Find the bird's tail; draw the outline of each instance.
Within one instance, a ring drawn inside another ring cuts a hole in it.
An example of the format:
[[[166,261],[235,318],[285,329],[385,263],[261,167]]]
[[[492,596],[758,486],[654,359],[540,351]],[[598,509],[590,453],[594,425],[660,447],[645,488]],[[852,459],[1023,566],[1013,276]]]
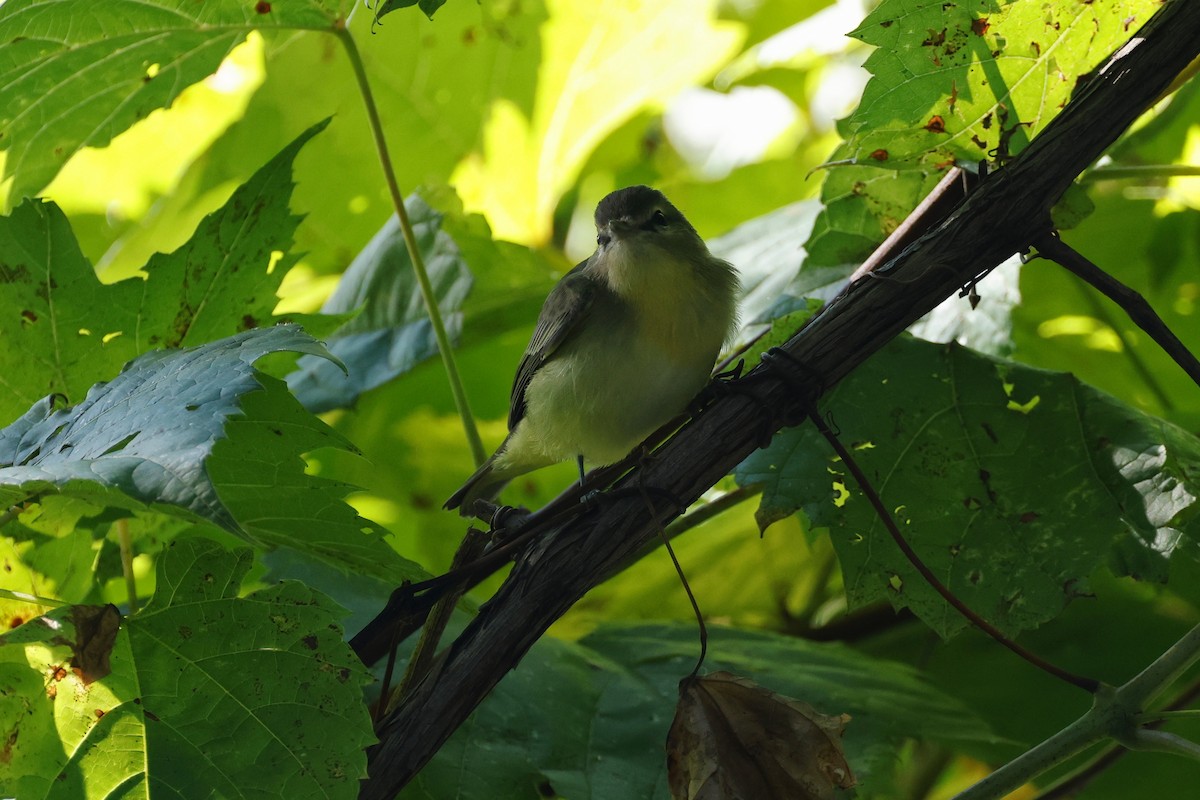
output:
[[[461,516],[466,517],[473,516],[476,500],[493,500],[510,480],[512,476],[497,475],[494,469],[495,455],[493,455],[445,502],[444,508],[449,510],[458,509]]]

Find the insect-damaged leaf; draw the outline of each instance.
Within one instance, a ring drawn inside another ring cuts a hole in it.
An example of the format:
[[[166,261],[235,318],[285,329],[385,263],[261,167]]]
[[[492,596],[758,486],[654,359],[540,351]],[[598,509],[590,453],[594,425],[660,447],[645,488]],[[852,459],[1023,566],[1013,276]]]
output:
[[[796,798],[800,800],[833,800],[836,788],[851,788],[856,782],[845,759],[841,739],[849,715],[828,716],[799,701],[772,692],[726,671],[699,678],[688,678],[680,683],[680,699],[667,742],[669,783],[675,800],[755,800],[759,798]]]

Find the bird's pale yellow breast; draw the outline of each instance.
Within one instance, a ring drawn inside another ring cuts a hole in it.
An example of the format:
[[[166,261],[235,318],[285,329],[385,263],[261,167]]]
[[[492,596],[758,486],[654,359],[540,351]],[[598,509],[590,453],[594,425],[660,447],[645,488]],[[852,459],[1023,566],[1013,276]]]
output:
[[[630,263],[627,259],[615,258],[609,266],[606,276],[612,289],[633,307],[639,335],[645,343],[661,351],[663,356],[681,364],[704,362],[704,369],[710,369],[719,349],[729,333],[734,317],[734,303],[730,292],[711,283],[714,276],[702,274],[691,261],[660,257],[655,263]]]

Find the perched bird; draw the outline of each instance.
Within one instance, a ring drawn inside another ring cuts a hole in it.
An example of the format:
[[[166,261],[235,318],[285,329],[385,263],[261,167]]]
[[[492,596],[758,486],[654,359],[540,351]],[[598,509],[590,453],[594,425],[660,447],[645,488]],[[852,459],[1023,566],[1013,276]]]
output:
[[[515,378],[510,399],[509,434],[497,450],[444,505],[469,517],[477,499],[493,499],[511,478],[572,457],[578,459],[582,478],[584,460],[599,467],[619,461],[652,432],[686,408],[708,380],[719,350],[735,328],[738,279],[732,265],[712,255],[691,224],[659,191],[637,185],[608,194],[596,208],[597,250],[563,277],[547,297]]]

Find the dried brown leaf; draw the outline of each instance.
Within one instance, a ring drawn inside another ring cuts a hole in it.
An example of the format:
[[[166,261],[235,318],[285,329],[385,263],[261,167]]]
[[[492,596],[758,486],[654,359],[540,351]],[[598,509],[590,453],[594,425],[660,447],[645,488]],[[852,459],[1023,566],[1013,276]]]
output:
[[[798,800],[833,800],[837,788],[851,788],[855,782],[840,743],[849,715],[828,716],[799,701],[775,693],[728,672],[719,672],[700,678],[688,678],[680,683],[680,699],[667,742],[669,784],[675,800],[762,800],[766,798],[794,798]]]
[[[110,656],[122,618],[116,606],[110,604],[105,606],[87,605],[75,605],[71,610],[76,636],[71,664],[85,684],[89,684],[108,675],[111,671]]]

